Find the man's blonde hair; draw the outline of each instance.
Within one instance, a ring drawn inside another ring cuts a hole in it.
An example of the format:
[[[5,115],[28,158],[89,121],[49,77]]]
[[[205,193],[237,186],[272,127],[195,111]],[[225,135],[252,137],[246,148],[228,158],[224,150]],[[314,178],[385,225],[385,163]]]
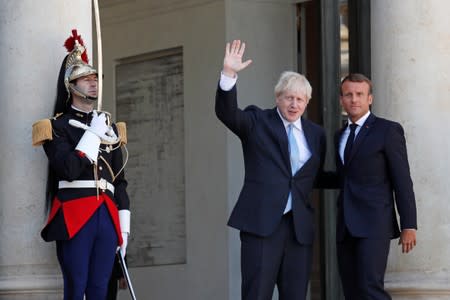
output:
[[[312,88],[308,80],[303,75],[296,72],[290,71],[284,71],[281,75],[274,89],[275,95],[277,98],[282,94],[287,91],[296,91],[304,93],[308,100],[312,99],[311,98],[312,92]]]

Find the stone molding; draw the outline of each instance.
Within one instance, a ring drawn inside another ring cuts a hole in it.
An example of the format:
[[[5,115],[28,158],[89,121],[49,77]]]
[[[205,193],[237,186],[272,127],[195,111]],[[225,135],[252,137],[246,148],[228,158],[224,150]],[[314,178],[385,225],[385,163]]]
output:
[[[171,13],[172,12],[199,6],[210,5],[208,4],[224,1],[222,0],[183,0],[161,1],[154,1],[150,2],[140,1],[129,1],[117,0],[107,4],[104,0],[100,5],[101,21],[101,25],[106,25],[115,24],[149,18],[151,16]]]
[[[29,294],[33,295],[40,294],[58,294],[63,292],[63,280],[61,275],[55,275],[37,275],[3,276],[0,277],[0,295],[18,295]]]
[[[421,272],[401,272],[387,273],[385,279],[385,286],[387,291],[393,296],[399,296],[400,298],[404,296],[410,296],[415,299],[434,299],[438,296],[447,296],[442,299],[450,299],[450,274],[448,271],[430,272],[425,271]]]
[[[149,18],[149,16],[171,13],[175,11],[185,10],[194,7],[209,5],[215,3],[225,3],[225,0],[187,0],[143,1],[112,0],[108,1],[101,1],[100,4],[101,21],[102,25],[109,25]],[[283,5],[290,4],[295,4],[308,1],[309,0],[229,0],[233,2],[262,3]]]

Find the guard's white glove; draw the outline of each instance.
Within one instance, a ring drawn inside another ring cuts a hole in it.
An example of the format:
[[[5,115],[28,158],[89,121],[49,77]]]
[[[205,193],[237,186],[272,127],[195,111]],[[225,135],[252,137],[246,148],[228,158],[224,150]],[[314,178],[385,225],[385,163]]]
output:
[[[92,162],[96,163],[97,161],[99,150],[100,145],[101,141],[99,137],[94,133],[90,131],[86,130],[85,132],[78,143],[75,149],[84,153],[91,161]],[[69,122],[70,124],[70,121],[74,121],[79,122],[75,120],[70,120]]]
[[[98,137],[102,139],[107,138],[106,133],[109,132],[109,128],[106,123],[106,115],[103,113],[98,114],[96,110],[94,110],[92,115],[92,119],[90,124],[87,128],[88,131],[95,133]]]
[[[77,145],[75,149],[85,153],[88,158],[95,163],[97,162],[99,147],[102,140],[111,143],[117,143],[119,140],[115,133],[113,129],[106,124],[106,115],[103,113],[98,114],[94,109],[90,127],[78,121],[73,119],[69,120],[69,124],[75,127],[81,128],[85,130],[84,134]]]
[[[119,210],[119,214],[120,226],[123,242],[121,246],[120,245],[121,254],[122,254],[124,258],[126,254],[126,250],[128,242],[128,237],[130,233],[130,212],[131,211],[123,209],[125,210]]]
[[[124,258],[126,254],[126,250],[128,242],[128,238],[129,234],[125,232],[123,232],[121,233],[123,242],[121,246],[119,247],[121,251],[121,254]]]

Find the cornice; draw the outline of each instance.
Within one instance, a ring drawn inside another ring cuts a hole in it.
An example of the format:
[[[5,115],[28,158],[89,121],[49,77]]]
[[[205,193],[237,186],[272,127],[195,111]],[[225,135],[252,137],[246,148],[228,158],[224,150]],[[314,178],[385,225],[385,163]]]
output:
[[[99,3],[102,26],[107,26],[110,24],[125,23],[123,22],[135,21],[148,18],[150,16],[166,14],[176,11],[195,7],[208,5],[212,3],[220,3],[225,1],[223,0],[175,0],[155,1],[133,0],[104,0]]]
[[[111,24],[126,23],[124,22],[135,21],[148,18],[150,16],[166,14],[176,11],[196,7],[208,5],[214,3],[240,3],[277,4],[281,5],[294,4],[313,0],[163,0],[165,1],[157,0],[101,0],[99,4],[100,8],[101,20],[103,26],[107,26]]]

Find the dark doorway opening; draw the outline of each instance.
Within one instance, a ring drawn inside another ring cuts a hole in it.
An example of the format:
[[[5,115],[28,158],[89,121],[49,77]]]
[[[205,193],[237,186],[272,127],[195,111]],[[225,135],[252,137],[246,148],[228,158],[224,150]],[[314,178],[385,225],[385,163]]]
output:
[[[339,86],[341,78],[350,72],[358,72],[370,77],[370,0],[315,0],[301,3],[297,5],[298,70],[307,77],[313,88],[313,94],[307,110],[307,117],[325,128],[327,139],[327,156],[325,168],[329,170],[335,170],[333,138],[335,131],[342,127],[342,121],[347,118],[342,113],[339,101]],[[337,267],[335,232],[337,191],[332,190],[316,191],[313,196],[316,212],[316,237],[314,247],[314,258],[310,286],[310,300],[344,300]]]

